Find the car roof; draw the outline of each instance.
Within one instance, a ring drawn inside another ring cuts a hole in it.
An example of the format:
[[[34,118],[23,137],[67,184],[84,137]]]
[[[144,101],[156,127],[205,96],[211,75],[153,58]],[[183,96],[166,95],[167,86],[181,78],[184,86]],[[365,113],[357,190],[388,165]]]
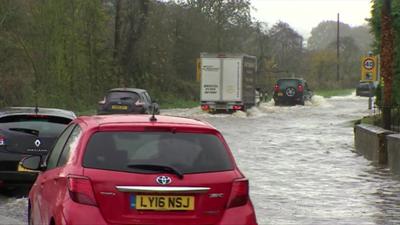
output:
[[[13,115],[32,115],[37,114],[51,116],[56,116],[61,117],[68,118],[72,120],[76,118],[76,116],[74,112],[67,110],[55,108],[31,107],[8,107],[0,109],[0,117],[3,117]]]
[[[182,127],[201,128],[206,129],[217,130],[213,126],[206,122],[194,119],[186,118],[182,117],[168,116],[155,115],[156,121],[149,121],[152,115],[134,114],[114,114],[112,115],[100,115],[86,116],[82,116],[77,119],[82,121],[90,127],[109,126],[121,126],[128,125],[126,126],[135,125],[149,126],[156,127]]]
[[[305,79],[301,78],[281,78],[276,81],[287,80],[294,80],[305,81]]]
[[[146,90],[137,88],[115,88],[111,89],[107,92],[130,92],[141,93],[146,92]]]

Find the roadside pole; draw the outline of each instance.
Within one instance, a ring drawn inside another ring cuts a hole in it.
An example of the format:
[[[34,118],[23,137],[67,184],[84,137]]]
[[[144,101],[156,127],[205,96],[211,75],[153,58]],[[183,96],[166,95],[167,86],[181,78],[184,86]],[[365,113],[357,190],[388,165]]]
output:
[[[369,94],[368,105],[368,109],[371,110],[372,108],[372,94],[373,96],[372,89],[372,82],[370,82],[368,86],[369,88]]]

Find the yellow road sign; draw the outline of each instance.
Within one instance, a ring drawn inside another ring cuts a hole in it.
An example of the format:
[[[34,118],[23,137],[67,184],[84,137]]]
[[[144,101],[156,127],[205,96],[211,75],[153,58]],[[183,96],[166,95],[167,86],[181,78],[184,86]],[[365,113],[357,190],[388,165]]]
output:
[[[367,57],[362,57],[361,62],[361,81],[377,81],[378,77],[377,78],[377,73],[378,61],[376,56],[365,56]]]
[[[197,70],[196,71],[196,80],[199,81],[200,81],[201,77],[201,62],[200,58],[197,58],[196,63]]]

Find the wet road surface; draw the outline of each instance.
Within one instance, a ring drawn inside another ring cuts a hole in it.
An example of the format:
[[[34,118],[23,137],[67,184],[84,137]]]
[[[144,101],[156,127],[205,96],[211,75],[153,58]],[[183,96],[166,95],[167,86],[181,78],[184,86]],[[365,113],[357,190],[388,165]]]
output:
[[[373,164],[354,152],[353,135],[353,121],[371,113],[367,109],[367,99],[353,96],[325,98],[315,96],[312,102],[305,106],[283,107],[275,107],[272,102],[263,104],[258,108],[251,109],[247,114],[240,112],[230,115],[219,114],[211,115],[201,112],[199,108],[166,110],[161,114],[190,117],[208,121],[222,132],[230,146],[240,168],[250,179],[251,188],[250,192],[260,225],[269,224],[283,225],[290,224],[304,224],[383,225],[400,224],[400,178],[393,175],[386,169]],[[26,199],[0,196],[0,224],[8,224],[2,220],[9,217],[13,223],[18,220],[22,225],[26,219]]]

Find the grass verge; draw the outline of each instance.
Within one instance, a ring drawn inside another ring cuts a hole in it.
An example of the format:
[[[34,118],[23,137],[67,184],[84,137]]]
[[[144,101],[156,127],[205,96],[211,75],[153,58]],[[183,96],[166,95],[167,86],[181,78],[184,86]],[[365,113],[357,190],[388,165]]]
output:
[[[200,105],[199,101],[184,100],[178,99],[174,99],[176,100],[163,101],[159,103],[159,104],[160,109],[164,109],[181,108],[192,108]]]
[[[334,89],[332,90],[316,90],[315,93],[317,95],[324,96],[322,97],[329,98],[333,96],[345,96],[350,95],[356,90],[352,89]]]

